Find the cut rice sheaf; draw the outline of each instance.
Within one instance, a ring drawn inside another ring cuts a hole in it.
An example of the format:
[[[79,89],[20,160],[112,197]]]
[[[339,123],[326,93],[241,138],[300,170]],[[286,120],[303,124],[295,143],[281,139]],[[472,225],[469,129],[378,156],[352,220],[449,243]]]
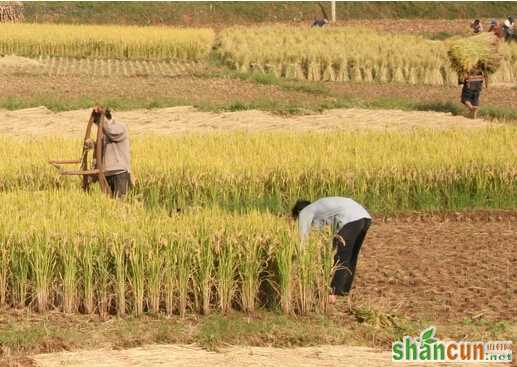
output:
[[[502,55],[499,48],[499,42],[496,36],[492,33],[481,33],[483,34],[465,38],[455,38],[449,42],[449,47],[448,54],[451,65],[458,73],[469,73],[477,69],[481,69],[489,74],[495,73],[501,64],[502,59]]]

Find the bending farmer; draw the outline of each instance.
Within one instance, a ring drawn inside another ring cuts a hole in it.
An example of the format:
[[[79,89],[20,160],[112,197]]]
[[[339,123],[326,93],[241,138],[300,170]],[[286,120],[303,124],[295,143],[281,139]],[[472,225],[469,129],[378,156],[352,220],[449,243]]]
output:
[[[103,131],[102,152],[102,161],[105,175],[113,196],[118,197],[126,195],[129,190],[130,184],[131,160],[129,139],[127,126],[114,120],[112,116],[112,112],[109,108],[104,111],[100,108],[96,107],[92,112],[98,116],[104,112],[105,119]],[[94,142],[90,139],[86,143],[89,148],[93,148]],[[101,118],[95,118],[94,121],[98,126]]]
[[[298,200],[292,210],[292,214],[294,218],[299,220],[299,229],[302,242],[306,240],[312,226],[320,229],[326,225],[330,225],[334,233],[333,246],[336,251],[334,261],[337,268],[331,283],[332,293],[330,301],[335,302],[337,295],[344,295],[350,291],[361,246],[371,223],[371,217],[367,211],[363,207],[353,200],[349,198],[339,197],[326,197],[318,200],[311,204],[309,201],[302,200]]]

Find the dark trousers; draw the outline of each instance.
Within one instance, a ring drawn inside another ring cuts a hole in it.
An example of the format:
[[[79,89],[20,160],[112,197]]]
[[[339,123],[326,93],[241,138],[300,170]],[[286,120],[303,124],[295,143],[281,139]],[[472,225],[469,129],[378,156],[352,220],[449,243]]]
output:
[[[111,191],[113,197],[120,197],[126,195],[129,189],[130,179],[128,172],[124,172],[119,174],[114,175],[106,176],[106,179]]]
[[[347,224],[340,229],[333,239],[333,245],[336,252],[334,259],[336,270],[333,278],[331,284],[333,294],[338,295],[343,295],[350,291],[352,284],[358,259],[360,249],[372,220],[365,218]]]

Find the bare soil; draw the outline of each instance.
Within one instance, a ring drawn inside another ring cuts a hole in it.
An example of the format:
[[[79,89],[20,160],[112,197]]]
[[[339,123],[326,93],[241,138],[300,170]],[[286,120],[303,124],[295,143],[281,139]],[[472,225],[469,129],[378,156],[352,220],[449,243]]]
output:
[[[109,101],[115,99],[137,100],[141,103],[165,100],[172,101],[177,105],[181,103],[190,105],[199,104],[224,105],[231,101],[239,101],[245,103],[253,103],[259,100],[279,101],[286,104],[290,102],[309,106],[317,105],[326,98],[301,92],[285,91],[275,85],[258,85],[254,83],[240,80],[219,78],[197,78],[193,76],[163,77],[135,77],[113,76],[106,78],[98,77],[72,76],[33,76],[9,74],[2,77],[2,87],[0,91],[0,99],[13,99],[20,100],[38,98],[45,100],[52,98],[58,100],[71,101],[85,99],[96,101]]]
[[[447,113],[416,111],[349,109],[338,109],[326,111],[321,114],[283,117],[267,112],[254,110],[218,113],[199,111],[191,107],[174,107],[162,109],[139,110],[116,112],[115,117],[118,121],[127,123],[131,135],[193,133],[236,131],[324,131],[354,129],[379,129],[383,130],[425,128],[443,129],[452,128],[480,128],[497,125],[481,119],[473,120]],[[0,110],[0,134],[18,136],[43,136],[48,135],[79,136],[83,133],[90,110],[80,110],[55,113],[43,107],[12,111]]]
[[[421,85],[410,85],[390,83],[385,84],[347,83],[330,82],[325,84],[331,91],[333,95],[340,96],[354,97],[368,101],[372,101],[381,98],[397,98],[419,102],[453,102],[460,103],[460,98],[461,86],[457,87],[445,87]],[[487,89],[482,90],[480,97],[480,103],[481,107],[497,107],[517,109],[517,88],[513,85],[503,84],[491,85]]]
[[[459,101],[461,87],[448,87],[398,84],[350,83],[329,82],[323,83],[300,83],[300,88],[287,89],[276,85],[265,85],[243,80],[219,77],[197,76],[180,68],[176,69],[171,67],[170,76],[144,76],[112,74],[107,77],[97,75],[81,75],[77,74],[61,75],[63,68],[50,74],[31,75],[9,72],[2,76],[2,88],[0,88],[0,100],[4,106],[6,101],[25,102],[34,107],[34,100],[52,109],[52,101],[74,104],[86,100],[107,103],[116,99],[126,101],[129,105],[124,109],[132,109],[136,106],[147,106],[157,102],[162,107],[185,105],[206,106],[210,109],[226,106],[230,103],[239,102],[245,104],[271,106],[293,106],[315,112],[325,105],[332,105],[337,98],[356,98],[362,101],[372,102],[381,99],[393,100],[398,99],[415,103],[451,102],[466,111]],[[513,85],[490,85],[481,92],[481,107],[517,109],[517,87]],[[328,92],[314,93],[307,92],[303,85],[317,88],[321,85],[328,88]],[[10,68],[0,68],[5,71]]]
[[[2,73],[6,73],[8,71],[12,68],[33,69],[38,69],[38,67],[42,66],[42,63],[34,59],[12,55],[8,55],[6,56],[0,57],[0,65],[2,68]]]
[[[517,243],[517,212],[485,212],[474,215],[463,214],[411,215],[399,218],[376,221],[367,236],[360,256],[353,294],[356,300],[361,299],[365,302],[382,307],[391,312],[397,312],[416,319],[425,320],[459,321],[476,316],[496,320],[516,320],[517,290],[517,255],[514,250]]]

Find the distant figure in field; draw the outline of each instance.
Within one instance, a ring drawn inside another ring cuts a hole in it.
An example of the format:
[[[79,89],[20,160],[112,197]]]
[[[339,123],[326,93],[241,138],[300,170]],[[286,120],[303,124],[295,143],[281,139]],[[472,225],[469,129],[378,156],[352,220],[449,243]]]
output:
[[[504,37],[506,41],[508,41],[512,38],[513,34],[514,21],[513,17],[509,16],[504,22],[502,28]]]
[[[371,224],[371,216],[362,206],[350,198],[338,197],[326,197],[313,202],[302,200],[298,200],[292,210],[292,216],[299,221],[299,229],[302,245],[306,239],[312,227],[320,228],[330,225],[334,234],[333,246],[336,251],[334,262],[337,268],[331,283],[332,292],[330,298],[330,303],[335,303],[337,296],[345,295],[351,289],[360,249]]]
[[[323,27],[329,23],[328,19],[324,18],[319,18],[321,19],[316,19],[312,24],[311,28],[314,27]]]
[[[480,100],[480,95],[484,81],[486,87],[486,79],[484,73],[480,70],[476,70],[470,73],[466,73],[463,75],[463,79],[458,82],[463,85],[461,96],[461,101],[469,110],[473,119],[477,119],[477,113],[479,108]]]
[[[480,20],[479,19],[475,19],[470,25],[471,26],[469,27],[473,29],[473,33],[481,33],[483,30],[482,24]]]
[[[504,38],[504,36],[502,26],[497,20],[493,19],[492,19],[490,23],[490,28],[489,26],[488,32],[492,32],[493,33],[500,39]]]

